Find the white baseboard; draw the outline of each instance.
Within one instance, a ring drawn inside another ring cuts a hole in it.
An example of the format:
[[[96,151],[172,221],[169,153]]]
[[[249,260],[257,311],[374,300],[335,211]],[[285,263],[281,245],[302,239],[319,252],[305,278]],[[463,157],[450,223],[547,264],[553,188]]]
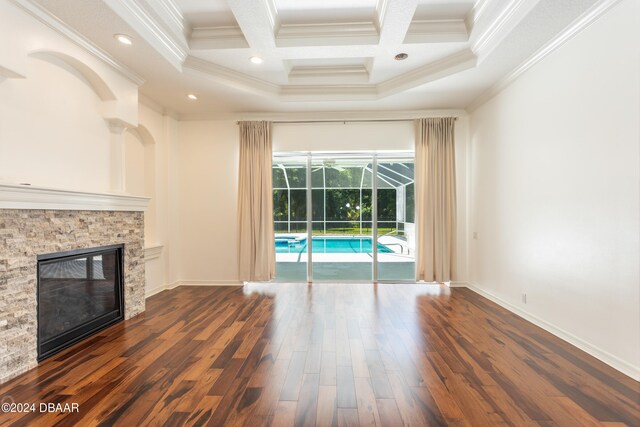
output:
[[[152,289],[147,289],[145,292],[145,299],[157,294],[163,291],[168,289],[172,289],[171,285],[167,284],[165,284]]]
[[[640,380],[640,367],[635,366],[584,340],[512,304],[495,295],[484,290],[474,283],[466,283],[466,287],[478,294],[488,299],[515,314],[584,351],[615,369],[639,382]],[[455,282],[459,284],[464,282]]]
[[[448,286],[451,288],[465,287],[469,287],[469,282],[463,281],[452,281],[448,283]]]
[[[210,280],[206,281],[182,281],[178,282],[179,284],[174,287],[181,286],[243,286],[244,284],[243,282],[235,280]]]
[[[216,280],[214,281],[178,281],[168,284],[163,285],[150,290],[146,290],[145,295],[145,299],[157,294],[165,290],[169,290],[174,289],[180,286],[244,286],[243,282],[235,281]]]

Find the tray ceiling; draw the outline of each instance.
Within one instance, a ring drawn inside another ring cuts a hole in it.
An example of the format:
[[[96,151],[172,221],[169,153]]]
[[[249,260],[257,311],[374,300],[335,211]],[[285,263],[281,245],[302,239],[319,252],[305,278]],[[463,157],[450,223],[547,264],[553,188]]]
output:
[[[146,79],[140,92],[176,115],[195,118],[236,112],[325,111],[449,108],[464,108],[598,2],[594,0],[402,0],[12,0],[17,3],[36,3]],[[113,38],[114,33],[124,33],[133,37],[133,46],[120,46]],[[185,93],[197,93],[199,98],[195,103],[186,99]],[[407,53],[407,59],[400,61],[393,58],[400,53]],[[255,55],[264,61],[255,65],[249,59]]]

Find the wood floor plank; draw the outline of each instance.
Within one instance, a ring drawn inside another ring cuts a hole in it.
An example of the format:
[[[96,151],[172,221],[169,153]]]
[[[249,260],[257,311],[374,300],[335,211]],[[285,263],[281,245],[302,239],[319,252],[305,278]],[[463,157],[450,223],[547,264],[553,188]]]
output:
[[[393,399],[393,392],[391,388],[385,368],[378,350],[366,350],[365,355],[374,393],[377,399]]]
[[[338,408],[337,413],[337,425],[340,427],[359,427],[359,420],[358,413],[357,409],[347,408]]]
[[[337,396],[337,406],[340,408],[357,408],[357,402],[354,379],[353,370],[351,366],[338,366],[336,372]]]
[[[369,425],[392,426],[412,425],[491,426],[640,426],[640,383],[465,288],[450,289],[436,285],[328,284],[250,284],[243,287],[181,287],[149,297],[145,314],[121,322],[39,364],[36,368],[0,386],[0,400],[24,403],[79,403],[79,413],[0,413],[0,426],[107,426],[154,425],[219,426]]]
[[[336,397],[337,395],[336,386],[319,385],[319,387],[316,423],[317,426],[337,426],[337,401]]]
[[[317,415],[319,388],[319,374],[311,373],[313,374],[304,374],[302,387],[300,393],[296,410],[295,423],[296,426],[315,426]]]
[[[298,399],[303,380],[305,363],[306,361],[306,352],[294,352],[290,361],[287,373],[280,397],[280,400],[287,401],[297,401]]]
[[[376,402],[377,409],[380,417],[380,425],[392,427],[399,426],[403,425],[402,417],[400,415],[395,399],[377,399]]]
[[[330,352],[323,352],[321,359],[320,382],[321,385],[334,386],[336,385],[336,372],[337,368],[336,353],[328,351]]]
[[[272,421],[270,425],[273,427],[289,427],[294,426],[295,422],[296,410],[297,406],[297,402],[293,401],[280,401],[277,406]]]
[[[377,404],[371,383],[369,378],[363,377],[355,377],[355,388],[357,400],[357,406],[359,421],[360,426],[378,426],[382,425],[378,411]]]

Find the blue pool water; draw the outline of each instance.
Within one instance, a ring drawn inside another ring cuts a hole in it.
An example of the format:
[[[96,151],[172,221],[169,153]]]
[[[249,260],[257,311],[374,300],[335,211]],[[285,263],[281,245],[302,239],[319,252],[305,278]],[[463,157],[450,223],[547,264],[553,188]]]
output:
[[[371,237],[314,237],[312,240],[312,249],[314,253],[372,253],[372,241]],[[307,253],[307,238],[296,241],[294,239],[276,238],[276,253]],[[392,253],[393,251],[383,244],[378,243],[378,252],[383,253]]]

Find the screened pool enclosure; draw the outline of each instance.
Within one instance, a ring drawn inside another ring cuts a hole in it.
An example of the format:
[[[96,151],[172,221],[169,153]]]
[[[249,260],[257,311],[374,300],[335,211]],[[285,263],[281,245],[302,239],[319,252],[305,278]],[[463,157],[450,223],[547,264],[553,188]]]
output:
[[[276,237],[277,280],[287,281],[312,280],[412,280],[414,276],[413,242],[414,204],[414,168],[413,153],[374,154],[330,154],[308,153],[304,154],[281,154],[273,157],[273,173],[274,223]],[[309,247],[309,238],[313,244]]]

